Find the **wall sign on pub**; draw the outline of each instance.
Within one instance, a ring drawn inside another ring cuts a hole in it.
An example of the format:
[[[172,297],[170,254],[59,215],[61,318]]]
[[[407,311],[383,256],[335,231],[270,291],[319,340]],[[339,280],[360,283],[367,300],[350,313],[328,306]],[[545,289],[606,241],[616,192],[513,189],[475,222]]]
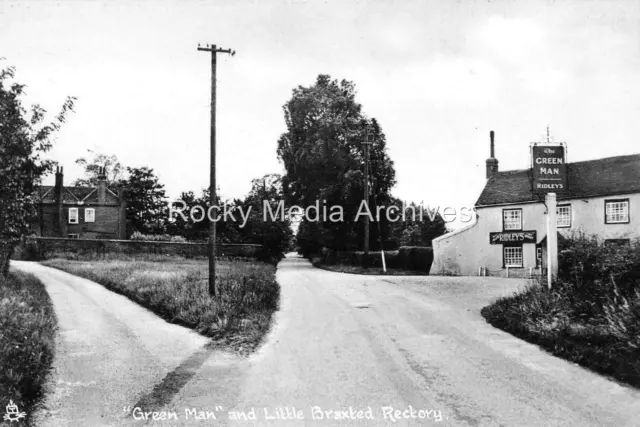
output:
[[[536,230],[531,231],[513,232],[490,232],[490,244],[517,243],[536,243]]]

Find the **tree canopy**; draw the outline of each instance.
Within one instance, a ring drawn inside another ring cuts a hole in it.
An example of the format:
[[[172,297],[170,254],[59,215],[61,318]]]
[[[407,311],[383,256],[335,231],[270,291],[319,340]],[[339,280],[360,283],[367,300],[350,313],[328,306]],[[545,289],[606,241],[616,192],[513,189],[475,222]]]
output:
[[[370,166],[371,196],[368,202],[371,209],[377,204],[383,204],[390,200],[390,191],[395,183],[395,169],[386,149],[386,138],[378,121],[363,114],[361,105],[355,100],[356,90],[354,83],[346,80],[338,81],[327,75],[320,75],[312,86],[295,88],[291,98],[283,107],[287,130],[279,139],[277,152],[286,169],[287,201],[305,207],[321,201],[328,206],[342,206],[344,214],[344,222],[311,222],[304,218],[301,231],[322,246],[341,248],[356,247],[362,243],[364,225],[353,222],[364,196],[364,178],[363,171],[365,134],[368,134]],[[388,227],[380,227],[384,235]],[[372,239],[376,238],[376,233],[371,233]]]
[[[123,180],[126,169],[120,162],[115,155],[109,155],[97,152],[90,149],[86,149],[90,156],[77,158],[75,163],[83,167],[85,172],[85,177],[75,180],[71,185],[78,186],[88,186],[93,187],[97,186],[99,173],[100,168],[104,167],[106,171],[106,181],[113,187],[119,186],[121,180]]]
[[[155,234],[164,232],[167,215],[167,204],[164,185],[159,182],[159,178],[155,174],[153,170],[147,167],[134,168],[127,167],[127,178],[120,181],[119,186],[127,189],[127,218],[132,221],[133,228],[138,231],[145,234]]]
[[[35,186],[41,182],[42,177],[51,171],[54,163],[42,157],[52,146],[52,138],[66,121],[68,113],[72,111],[76,98],[70,96],[63,104],[61,110],[50,123],[45,124],[46,111],[38,105],[33,105],[28,112],[23,105],[21,98],[24,94],[25,85],[14,83],[15,67],[0,69],[0,276],[5,277],[8,271],[9,259],[20,238],[27,230],[28,226],[35,214],[35,203],[34,192]]]

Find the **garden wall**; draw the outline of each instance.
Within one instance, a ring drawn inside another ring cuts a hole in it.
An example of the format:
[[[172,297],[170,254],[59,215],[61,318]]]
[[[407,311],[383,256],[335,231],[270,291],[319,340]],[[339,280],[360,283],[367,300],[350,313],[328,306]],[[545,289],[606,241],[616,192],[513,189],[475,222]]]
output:
[[[75,253],[79,255],[110,254],[148,254],[175,255],[187,257],[207,257],[208,243],[195,243],[125,240],[83,239],[58,238],[46,237],[28,238],[29,243],[20,245],[15,251],[13,259],[36,260],[41,260],[53,257],[57,253]],[[217,244],[217,256],[232,256],[254,258],[260,258],[262,246],[255,244]]]

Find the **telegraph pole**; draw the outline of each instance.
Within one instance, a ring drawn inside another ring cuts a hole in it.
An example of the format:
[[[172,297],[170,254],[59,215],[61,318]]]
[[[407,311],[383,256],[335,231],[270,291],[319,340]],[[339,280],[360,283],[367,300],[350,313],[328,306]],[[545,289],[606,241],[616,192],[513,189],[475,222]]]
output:
[[[235,51],[228,49],[220,49],[215,45],[207,45],[203,47],[199,44],[197,50],[202,51],[211,52],[211,67],[212,71],[211,80],[211,114],[210,137],[210,207],[217,205],[216,188],[216,71],[217,65],[216,61],[217,53],[227,53],[234,57]],[[216,285],[215,274],[216,238],[216,223],[210,220],[209,227],[209,294],[213,296],[219,296],[219,291]]]
[[[367,210],[370,213],[369,206],[369,145],[371,144],[368,140],[368,134],[369,128],[367,125],[365,132],[365,141],[363,142],[364,148],[365,165],[364,166],[364,200],[366,204]],[[365,229],[364,230],[364,250],[366,256],[369,252],[369,215],[367,214],[364,218]]]

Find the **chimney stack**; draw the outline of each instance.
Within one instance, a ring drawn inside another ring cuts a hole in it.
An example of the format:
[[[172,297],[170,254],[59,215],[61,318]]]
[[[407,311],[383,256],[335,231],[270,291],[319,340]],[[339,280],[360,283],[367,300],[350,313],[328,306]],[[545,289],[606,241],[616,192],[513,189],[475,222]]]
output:
[[[55,180],[54,195],[56,198],[61,197],[63,185],[63,168],[56,165]]]
[[[488,179],[494,174],[498,171],[498,166],[499,162],[495,156],[494,132],[493,129],[490,133],[490,157],[486,161],[486,178]]]
[[[63,191],[63,167],[59,166],[56,166],[55,178],[54,195],[55,211],[54,228],[53,232],[55,237],[62,237],[62,233],[64,225],[62,209],[63,201],[62,193]]]
[[[107,188],[106,175],[106,167],[100,167],[97,179],[98,179],[98,204],[102,205],[106,203],[106,192]]]

